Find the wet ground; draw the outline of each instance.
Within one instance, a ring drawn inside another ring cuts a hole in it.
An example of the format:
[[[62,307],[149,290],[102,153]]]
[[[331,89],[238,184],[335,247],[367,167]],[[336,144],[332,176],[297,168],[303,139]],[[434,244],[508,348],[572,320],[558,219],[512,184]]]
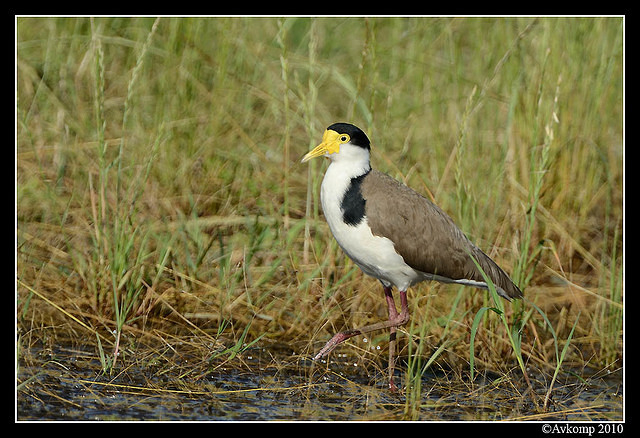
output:
[[[242,366],[223,364],[194,364],[192,373],[187,362],[173,367],[150,355],[142,361],[127,364],[124,358],[118,370],[111,377],[100,374],[100,361],[93,349],[84,351],[76,346],[21,352],[18,367],[16,420],[62,420],[71,421],[118,420],[262,421],[275,420],[398,420],[407,419],[429,421],[491,420],[576,421],[622,421],[622,372],[578,376],[570,373],[557,382],[546,413],[535,407],[526,390],[514,387],[513,380],[490,375],[479,377],[472,385],[452,372],[442,371],[424,374],[421,381],[422,386],[418,401],[407,401],[409,394],[394,395],[387,390],[383,370],[366,370],[338,355],[328,364],[317,364],[307,359],[290,355],[284,360],[258,348],[242,355]],[[544,383],[542,378],[539,391],[544,396]]]

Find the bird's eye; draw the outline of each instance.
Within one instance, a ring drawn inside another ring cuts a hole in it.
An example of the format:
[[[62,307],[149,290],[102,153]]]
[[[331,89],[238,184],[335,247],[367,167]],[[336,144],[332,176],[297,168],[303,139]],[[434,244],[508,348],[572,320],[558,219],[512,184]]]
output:
[[[340,141],[344,143],[349,141],[349,136],[345,135],[341,135],[340,137]]]

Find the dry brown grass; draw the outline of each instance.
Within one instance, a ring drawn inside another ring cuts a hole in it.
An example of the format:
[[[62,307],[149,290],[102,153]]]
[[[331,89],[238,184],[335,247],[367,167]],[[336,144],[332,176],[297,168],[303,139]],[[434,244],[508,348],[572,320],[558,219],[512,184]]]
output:
[[[17,201],[17,331],[20,358],[36,344],[51,345],[68,337],[104,353],[106,372],[117,373],[141,352],[189,349],[205,364],[216,352],[226,352],[216,359],[239,364],[244,346],[256,340],[266,348],[284,346],[302,357],[310,355],[335,331],[380,320],[387,316],[377,281],[367,278],[344,256],[331,237],[319,209],[318,190],[325,164],[298,165],[299,158],[317,141],[326,124],[349,117],[373,138],[373,165],[435,199],[479,246],[509,271],[524,290],[528,301],[506,306],[508,329],[494,312],[487,311],[475,337],[475,367],[514,376],[516,361],[506,330],[517,331],[526,365],[540,375],[551,376],[579,314],[562,369],[620,369],[623,352],[622,19],[290,19],[70,19],[18,18]],[[467,379],[471,327],[479,309],[493,305],[487,292],[424,283],[410,291],[412,324],[404,330],[401,355],[443,363]],[[385,365],[386,334],[382,333],[367,341],[355,338],[342,349],[374,370]],[[122,353],[113,368],[113,350]]]

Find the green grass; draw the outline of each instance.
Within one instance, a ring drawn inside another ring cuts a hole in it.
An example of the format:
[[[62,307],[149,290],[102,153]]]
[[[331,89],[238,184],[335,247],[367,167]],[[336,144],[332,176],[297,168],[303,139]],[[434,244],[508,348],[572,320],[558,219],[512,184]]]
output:
[[[524,291],[527,301],[504,305],[503,313],[483,311],[495,306],[489,291],[425,283],[410,290],[412,322],[400,338],[400,355],[407,357],[408,387],[418,387],[405,411],[408,418],[419,405],[419,378],[427,367],[441,361],[458,370],[480,369],[509,373],[518,365],[509,327],[518,327],[520,364],[557,377],[558,365],[615,369],[622,366],[623,276],[622,19],[618,18],[286,18],[17,18],[17,311],[20,340],[28,345],[35,328],[68,324],[68,330],[96,346],[106,368],[117,367],[125,333],[128,351],[135,351],[136,339],[148,338],[163,342],[185,333],[223,343],[234,358],[249,343],[290,345],[300,355],[311,355],[336,331],[377,321],[387,316],[378,282],[363,276],[332,239],[319,207],[319,187],[326,164],[321,160],[299,165],[300,158],[321,139],[323,128],[336,121],[351,121],[364,129],[372,140],[372,164],[435,200],[478,245],[510,273]],[[369,361],[386,364],[386,353],[369,349],[356,337],[343,347]],[[386,348],[386,333],[369,339]]]

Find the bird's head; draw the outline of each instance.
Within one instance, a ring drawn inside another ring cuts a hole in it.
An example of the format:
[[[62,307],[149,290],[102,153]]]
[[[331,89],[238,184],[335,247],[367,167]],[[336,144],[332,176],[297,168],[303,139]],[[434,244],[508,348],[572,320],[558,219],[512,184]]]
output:
[[[364,132],[356,126],[346,123],[334,123],[325,130],[322,141],[319,145],[305,155],[302,159],[303,163],[313,158],[320,156],[324,156],[333,161],[345,160],[356,161],[366,160],[368,164],[370,149],[370,141]]]

